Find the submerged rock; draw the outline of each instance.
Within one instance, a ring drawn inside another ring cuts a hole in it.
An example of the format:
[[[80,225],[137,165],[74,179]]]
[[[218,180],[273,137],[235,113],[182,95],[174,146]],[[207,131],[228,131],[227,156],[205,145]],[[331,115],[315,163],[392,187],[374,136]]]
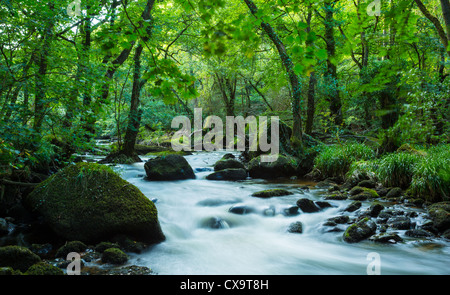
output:
[[[270,190],[265,190],[253,193],[252,196],[262,198],[267,198],[276,197],[280,196],[293,195],[293,193],[284,189],[268,189]]]
[[[229,210],[229,212],[236,214],[241,214],[239,215],[247,214],[255,212],[255,209],[251,207],[243,205],[239,205],[235,206],[232,206]]]
[[[376,232],[376,228],[377,228],[376,224],[372,220],[368,218],[365,218],[349,226],[344,233],[343,236],[344,241],[349,243],[353,243],[361,241],[368,238]]]
[[[146,162],[144,165],[148,180],[159,180],[157,181],[166,180],[176,180],[193,179],[195,178],[195,174],[192,168],[184,157],[180,155],[172,154],[170,155],[157,157]]]
[[[140,241],[148,243],[157,243],[165,239],[159,224],[156,207],[137,187],[124,180],[109,167],[91,163],[80,163],[69,166],[55,174],[37,186],[25,201],[28,207],[34,212],[42,216],[46,224],[58,235],[67,240],[77,240],[87,243],[95,243],[101,241],[108,240],[117,235],[125,235]]]
[[[202,227],[214,229],[223,229],[230,228],[230,227],[229,223],[225,220],[219,217],[212,217],[203,221],[201,225],[202,225]]]
[[[287,230],[288,232],[293,233],[302,233],[303,231],[303,226],[302,222],[298,221],[290,224]]]

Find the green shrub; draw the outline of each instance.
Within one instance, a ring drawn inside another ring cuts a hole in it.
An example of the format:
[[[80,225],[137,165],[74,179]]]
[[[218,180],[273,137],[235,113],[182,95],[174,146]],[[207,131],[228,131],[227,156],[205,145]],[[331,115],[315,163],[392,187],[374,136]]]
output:
[[[324,177],[328,177],[339,176],[344,177],[349,170],[351,163],[362,160],[369,160],[375,158],[375,152],[369,147],[363,144],[355,143],[351,143],[349,144],[342,144],[323,147],[315,159],[315,168],[321,171]]]
[[[413,175],[415,170],[415,166],[424,158],[418,155],[405,152],[396,152],[387,155],[380,159],[379,164],[376,171],[378,178],[384,186],[391,187],[400,187],[404,189],[408,188],[411,183]]]
[[[413,195],[420,197],[432,202],[448,199],[450,192],[450,145],[440,145],[430,148],[427,152],[428,156],[423,158],[415,167],[409,192]]]
[[[368,179],[377,180],[376,170],[379,161],[376,159],[372,160],[366,160],[356,161],[351,164],[349,168],[349,170],[346,175],[346,179],[352,179],[356,181],[358,181]]]

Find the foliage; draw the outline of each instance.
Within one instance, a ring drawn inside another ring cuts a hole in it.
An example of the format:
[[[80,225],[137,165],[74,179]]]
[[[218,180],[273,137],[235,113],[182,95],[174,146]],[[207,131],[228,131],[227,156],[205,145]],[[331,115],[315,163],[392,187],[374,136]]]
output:
[[[415,167],[409,191],[413,195],[421,197],[428,201],[438,201],[447,200],[450,195],[450,146],[448,145],[438,145],[427,150],[428,155],[421,160]]]
[[[374,159],[376,153],[369,147],[363,144],[355,143],[342,143],[344,144],[339,144],[323,147],[315,159],[315,168],[321,171],[322,175],[325,177],[332,177],[336,176],[345,177],[345,175],[349,170],[353,162],[357,161]]]
[[[415,170],[415,167],[420,160],[420,156],[406,152],[396,152],[387,155],[381,158],[377,169],[376,170],[378,177],[382,184],[388,187],[400,187],[405,189],[409,187]]]

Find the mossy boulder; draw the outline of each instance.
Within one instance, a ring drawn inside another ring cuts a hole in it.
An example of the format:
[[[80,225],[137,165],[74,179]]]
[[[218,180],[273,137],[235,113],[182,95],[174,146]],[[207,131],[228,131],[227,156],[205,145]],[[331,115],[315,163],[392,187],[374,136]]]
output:
[[[64,275],[64,272],[59,268],[48,263],[44,262],[40,262],[36,264],[35,264],[28,268],[28,269],[25,273],[25,275]]]
[[[80,163],[69,166],[55,174],[37,186],[25,200],[28,207],[34,212],[41,216],[50,228],[58,235],[68,240],[77,240],[86,243],[94,243],[107,240],[117,235],[126,235],[137,240],[149,243],[157,243],[165,239],[160,226],[155,205],[132,184],[124,180],[109,167],[92,163]]]
[[[27,248],[19,246],[5,246],[0,248],[0,267],[10,267],[15,270],[19,270],[23,272],[27,271],[29,267],[41,261],[40,257],[35,254]]]
[[[376,225],[374,221],[373,221],[369,218],[365,218],[349,226],[344,233],[343,236],[344,241],[349,243],[353,243],[361,241],[368,238],[374,234],[375,234],[377,226]]]
[[[119,248],[120,250],[120,247],[118,243],[109,242],[105,241],[107,242],[101,242],[95,246],[95,251],[101,253],[103,253],[106,249],[115,248]]]
[[[172,154],[168,154],[170,155],[159,156],[153,159],[148,160],[144,165],[148,180],[174,180],[193,179],[195,178],[195,174],[192,168],[184,157],[180,155]]]
[[[80,253],[84,252],[87,248],[87,245],[80,241],[71,241],[62,246],[58,249],[55,255],[55,257],[59,258],[63,258],[65,259],[69,253],[73,252]]]
[[[431,205],[428,209],[428,213],[430,217],[433,222],[433,226],[437,228],[440,232],[444,232],[449,229],[450,229],[450,202],[441,202]]]
[[[245,169],[245,167],[242,163],[237,160],[230,158],[228,159],[222,159],[216,162],[214,166],[214,171],[218,171],[230,168],[236,168]]]
[[[252,194],[252,196],[262,198],[268,198],[282,196],[293,195],[293,193],[284,189],[268,189],[270,190],[265,190],[256,192]]]
[[[111,264],[120,265],[125,264],[128,260],[128,256],[121,250],[117,248],[109,248],[104,251],[101,259],[103,263],[107,263]]]
[[[248,167],[250,177],[255,178],[268,179],[285,178],[297,175],[298,162],[295,158],[282,155],[279,155],[276,161],[272,162],[261,162],[261,156],[256,157],[249,162]]]
[[[227,168],[229,169],[225,169],[218,171],[212,173],[207,176],[206,179],[211,180],[228,180],[232,181],[245,180],[247,177],[247,173],[245,169],[239,168]]]

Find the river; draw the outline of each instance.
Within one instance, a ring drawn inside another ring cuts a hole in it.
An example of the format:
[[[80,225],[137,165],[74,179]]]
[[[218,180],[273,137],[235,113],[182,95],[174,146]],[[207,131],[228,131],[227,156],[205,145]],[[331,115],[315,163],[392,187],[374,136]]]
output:
[[[342,240],[342,232],[327,232],[328,227],[323,227],[323,222],[328,218],[339,215],[350,201],[328,201],[334,206],[317,213],[303,213],[293,216],[285,216],[284,210],[294,205],[299,198],[305,197],[315,200],[322,200],[321,189],[314,188],[314,184],[299,180],[271,181],[252,179],[238,182],[205,180],[206,176],[211,173],[213,164],[223,156],[224,152],[201,152],[185,157],[196,172],[196,179],[179,181],[149,181],[144,179],[145,174],[144,163],[115,166],[123,178],[137,186],[147,197],[155,202],[161,226],[167,240],[154,246],[140,254],[131,254],[130,263],[149,267],[155,272],[162,275],[324,275],[342,274],[363,275],[378,269],[379,273],[400,275],[409,274],[450,274],[450,243],[442,239],[424,240],[412,239],[404,236],[404,231],[398,231],[404,242],[395,244],[379,244],[368,240],[353,244],[348,244]],[[293,195],[263,199],[252,197],[253,192],[273,188],[283,188],[295,193]],[[229,212],[231,206],[245,205],[255,209],[253,213],[240,215]],[[303,224],[303,234],[288,233],[287,229],[291,223],[300,220]],[[362,211],[369,206],[371,202],[363,202]],[[416,223],[424,222],[419,213]],[[305,185],[310,185],[310,190],[302,189]]]

